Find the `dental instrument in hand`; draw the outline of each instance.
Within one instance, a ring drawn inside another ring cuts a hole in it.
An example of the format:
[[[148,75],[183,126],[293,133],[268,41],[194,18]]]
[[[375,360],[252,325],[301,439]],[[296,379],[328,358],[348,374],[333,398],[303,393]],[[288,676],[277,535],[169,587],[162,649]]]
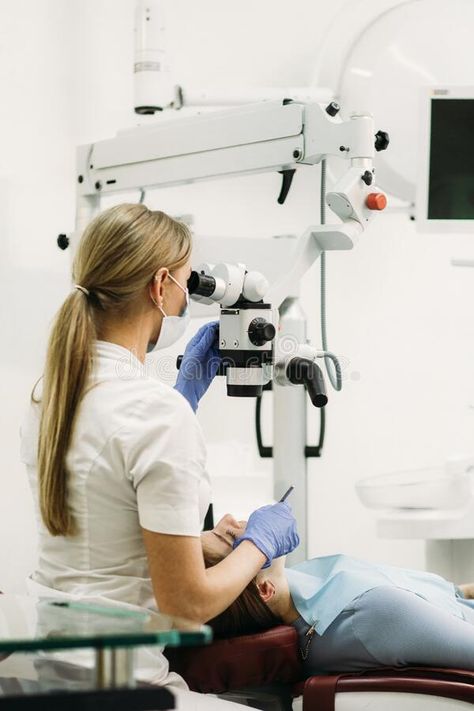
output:
[[[292,492],[294,488],[294,487],[292,484],[279,501],[279,503],[283,503],[288,497]]]

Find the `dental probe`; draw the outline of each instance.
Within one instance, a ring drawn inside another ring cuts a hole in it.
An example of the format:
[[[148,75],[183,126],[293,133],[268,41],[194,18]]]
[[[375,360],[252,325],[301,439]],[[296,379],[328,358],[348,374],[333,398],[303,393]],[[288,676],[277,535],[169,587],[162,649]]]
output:
[[[279,501],[279,503],[280,503],[284,502],[294,489],[294,487],[292,484]]]

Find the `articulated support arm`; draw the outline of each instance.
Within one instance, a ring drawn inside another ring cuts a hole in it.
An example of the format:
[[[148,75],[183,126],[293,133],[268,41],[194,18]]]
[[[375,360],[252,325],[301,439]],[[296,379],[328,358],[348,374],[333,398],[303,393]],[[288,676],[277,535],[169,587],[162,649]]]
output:
[[[340,183],[328,197],[328,205],[347,225],[345,237],[332,237],[334,228],[318,228],[318,244],[325,249],[347,249],[352,247],[354,230],[349,228],[349,219],[364,226],[368,219],[367,210],[380,209],[383,199],[370,186],[373,180],[372,162],[374,151],[386,148],[389,138],[381,132],[375,134],[372,116],[356,115],[342,121],[337,104],[306,103],[289,99],[284,101],[264,101],[199,115],[182,117],[165,112],[163,119],[154,124],[121,131],[115,137],[79,147],[77,153],[77,206],[76,233],[81,232],[91,217],[99,208],[100,195],[107,193],[151,189],[233,175],[280,171],[285,178],[280,200],[284,199],[290,184],[289,177],[300,163],[313,165],[330,155],[351,161],[351,167]],[[67,247],[67,239],[61,238],[59,247]]]
[[[296,169],[299,163],[313,165],[330,155],[353,161],[361,159],[371,162],[376,145],[382,147],[380,141],[376,142],[372,117],[364,115],[342,120],[332,104],[304,103],[289,101],[265,101],[194,116],[165,118],[153,125],[120,131],[115,137],[78,148],[78,195],[92,195],[141,188],[150,188],[205,180],[221,176]]]
[[[298,283],[301,278],[318,258],[323,250],[331,251],[352,249],[358,237],[364,230],[376,211],[384,209],[386,201],[384,193],[376,192],[372,186],[373,172],[370,161],[366,159],[358,159],[351,168],[326,196],[327,205],[343,222],[338,224],[310,226],[301,236],[290,259],[291,267],[280,280],[272,285],[265,298],[277,308],[292,291],[292,284]]]
[[[295,284],[299,284],[302,277],[319,257],[323,250],[348,250],[352,249],[358,235],[363,231],[363,227],[356,220],[347,220],[346,224],[323,225],[311,226],[300,236],[293,252],[288,261],[291,266],[279,280],[271,286],[266,295],[266,300],[271,303],[274,308],[278,308],[287,296],[293,292]]]

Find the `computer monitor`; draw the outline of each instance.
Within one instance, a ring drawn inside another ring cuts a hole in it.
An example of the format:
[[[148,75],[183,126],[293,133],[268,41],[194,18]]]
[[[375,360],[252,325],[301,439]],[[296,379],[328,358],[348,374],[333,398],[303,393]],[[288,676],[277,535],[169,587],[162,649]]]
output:
[[[435,232],[459,232],[474,231],[474,87],[447,86],[423,88],[421,108],[420,159],[416,201],[416,217],[418,230]]]

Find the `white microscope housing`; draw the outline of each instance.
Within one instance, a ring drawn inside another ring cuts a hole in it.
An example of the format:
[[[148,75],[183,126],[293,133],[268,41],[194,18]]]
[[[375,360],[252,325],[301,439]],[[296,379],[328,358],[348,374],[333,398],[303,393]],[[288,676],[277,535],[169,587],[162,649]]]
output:
[[[200,265],[192,273],[188,282],[188,288],[191,298],[202,303],[220,303],[219,348],[227,381],[227,392],[228,396],[253,397],[261,395],[263,386],[268,379],[265,366],[271,367],[273,360],[273,344],[276,334],[276,320],[271,305],[265,302],[264,298],[269,286],[268,281],[261,273],[253,271],[248,272],[244,264],[230,264],[224,263],[216,265],[206,263]]]

